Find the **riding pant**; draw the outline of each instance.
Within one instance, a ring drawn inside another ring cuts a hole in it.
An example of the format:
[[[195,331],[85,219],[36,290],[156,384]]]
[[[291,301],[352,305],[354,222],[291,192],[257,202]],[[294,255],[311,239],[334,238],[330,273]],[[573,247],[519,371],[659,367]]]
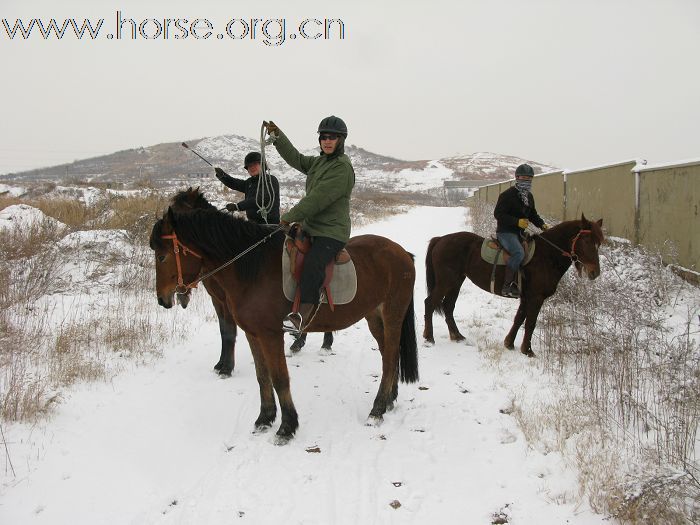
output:
[[[525,254],[520,241],[519,235],[515,233],[505,232],[500,232],[496,234],[498,240],[505,250],[509,251],[510,257],[507,262],[508,268],[514,272],[517,272],[525,256]]]
[[[320,296],[320,288],[322,287],[325,277],[325,268],[329,262],[333,260],[337,254],[344,247],[345,243],[329,237],[316,236],[312,238],[311,250],[305,255],[304,266],[300,284],[300,303],[318,304]]]

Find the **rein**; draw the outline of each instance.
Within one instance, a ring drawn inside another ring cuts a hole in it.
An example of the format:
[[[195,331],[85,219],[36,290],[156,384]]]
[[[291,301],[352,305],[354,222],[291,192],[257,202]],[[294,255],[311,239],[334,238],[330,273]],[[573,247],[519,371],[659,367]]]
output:
[[[574,263],[579,262],[579,258],[575,252],[575,246],[577,241],[582,234],[591,234],[591,229],[581,229],[572,240],[571,245],[571,250],[569,251],[564,250],[552,242],[545,238],[539,233],[534,233],[533,235],[538,237],[553,247],[560,251],[562,255],[570,258]]]
[[[259,241],[249,247],[228,261],[209,272],[200,276],[191,283],[184,285],[181,269],[178,246],[182,247],[183,255],[187,255],[188,251],[201,260],[203,258],[194,251],[187,247],[179,240],[174,232],[169,235],[160,236],[164,239],[173,239],[174,251],[176,258],[176,263],[178,274],[178,284],[176,287],[176,293],[179,295],[184,295],[191,289],[197,287],[198,283],[220,271],[268,240],[275,234],[286,229],[283,227],[278,227]]]

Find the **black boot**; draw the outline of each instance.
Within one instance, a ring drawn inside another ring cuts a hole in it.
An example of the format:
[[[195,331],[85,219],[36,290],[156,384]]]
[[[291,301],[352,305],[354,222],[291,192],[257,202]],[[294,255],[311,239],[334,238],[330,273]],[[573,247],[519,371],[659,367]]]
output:
[[[298,312],[292,312],[287,315],[283,322],[283,331],[297,335],[300,335],[304,329],[308,326],[315,314],[317,307],[317,305],[309,303],[301,303]]]
[[[515,272],[506,265],[502,292],[503,297],[515,298],[520,298],[520,291],[515,280]]]

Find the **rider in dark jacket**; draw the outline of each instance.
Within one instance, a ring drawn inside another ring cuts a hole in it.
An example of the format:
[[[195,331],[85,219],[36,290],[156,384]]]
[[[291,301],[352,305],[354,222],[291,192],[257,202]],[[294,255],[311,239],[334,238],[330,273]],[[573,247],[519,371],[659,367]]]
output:
[[[515,280],[516,275],[525,255],[521,243],[525,230],[531,222],[540,229],[547,229],[547,225],[536,211],[534,198],[530,190],[534,173],[532,167],[527,164],[523,164],[517,167],[515,174],[516,181],[515,185],[500,194],[494,211],[494,215],[497,221],[497,237],[502,246],[511,254],[506,265],[502,295],[506,297],[520,297],[520,291]]]
[[[279,183],[276,177],[269,175],[270,186],[268,190],[271,194],[266,197],[273,200],[272,207],[266,218],[262,216],[259,207],[262,202],[259,187],[261,181],[259,176],[261,172],[261,154],[257,152],[250,152],[245,156],[244,167],[250,176],[245,180],[231,177],[219,167],[215,168],[217,178],[226,186],[237,191],[244,193],[245,197],[241,202],[227,204],[226,208],[230,211],[245,211],[248,220],[261,224],[277,224],[280,220],[280,206]]]

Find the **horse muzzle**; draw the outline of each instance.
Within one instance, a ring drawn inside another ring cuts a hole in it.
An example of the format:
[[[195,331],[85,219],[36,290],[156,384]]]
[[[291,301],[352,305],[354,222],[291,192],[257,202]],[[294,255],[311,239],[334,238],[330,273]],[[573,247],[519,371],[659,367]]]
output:
[[[158,304],[163,307],[167,309],[169,309],[173,307],[173,299],[172,295],[164,299],[162,296],[158,296]]]

